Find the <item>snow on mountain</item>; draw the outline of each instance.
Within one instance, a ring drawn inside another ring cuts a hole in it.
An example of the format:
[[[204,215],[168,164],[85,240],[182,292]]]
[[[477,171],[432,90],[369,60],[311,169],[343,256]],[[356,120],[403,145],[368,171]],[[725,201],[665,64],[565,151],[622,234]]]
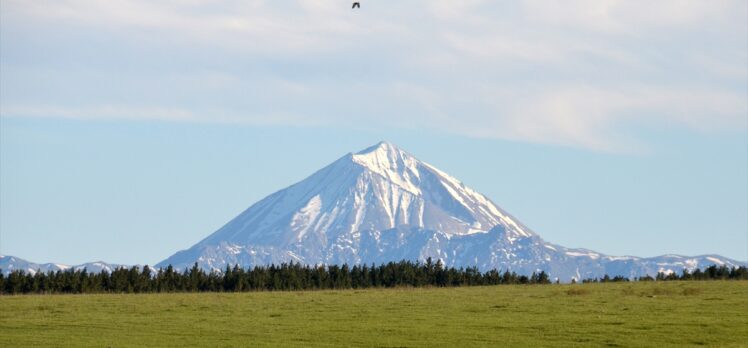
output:
[[[207,270],[223,270],[228,265],[250,266],[286,262],[310,264],[369,264],[403,260],[441,259],[444,264],[457,267],[476,266],[484,270],[496,268],[526,274],[543,270],[563,280],[598,277],[604,274],[632,276],[707,267],[712,264],[736,266],[745,264],[715,255],[693,257],[663,256],[652,258],[616,257],[581,249],[571,249],[548,243],[485,196],[467,187],[458,180],[389,143],[382,142],[360,152],[346,155],[300,182],[260,200],[215,232],[189,249],[181,251],[159,263],[156,267],[164,267],[170,264],[179,269],[189,268],[195,263]]]
[[[0,270],[6,275],[16,270],[20,270],[33,275],[40,271],[43,273],[62,271],[64,271],[72,269],[77,271],[85,269],[88,273],[99,273],[103,271],[111,272],[116,269],[122,267],[130,268],[127,266],[115,264],[110,264],[100,261],[71,266],[69,265],[54,263],[39,264],[16,257],[12,256],[0,256]]]
[[[34,274],[38,271],[41,271],[45,273],[49,271],[54,271],[52,272],[68,270],[71,267],[67,265],[51,263],[41,264],[34,263],[14,256],[0,256],[0,271],[1,269],[4,275],[17,270],[21,270],[27,273]]]

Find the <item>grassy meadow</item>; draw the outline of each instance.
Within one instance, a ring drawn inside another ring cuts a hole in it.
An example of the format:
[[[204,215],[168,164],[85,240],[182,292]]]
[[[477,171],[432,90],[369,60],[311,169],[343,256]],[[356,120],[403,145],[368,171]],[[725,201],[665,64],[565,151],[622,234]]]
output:
[[[0,296],[0,347],[49,347],[58,346],[127,347],[159,346],[168,347],[197,346],[364,346],[387,347],[477,346],[580,347],[660,347],[669,346],[748,347],[748,282],[744,281],[610,283],[569,285],[526,285],[450,288],[420,288],[329,291],[233,293],[46,295]]]

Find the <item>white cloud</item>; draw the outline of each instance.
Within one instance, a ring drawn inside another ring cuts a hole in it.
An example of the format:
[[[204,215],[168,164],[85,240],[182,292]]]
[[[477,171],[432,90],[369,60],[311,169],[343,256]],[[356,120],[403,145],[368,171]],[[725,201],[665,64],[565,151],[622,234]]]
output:
[[[0,113],[4,116],[36,116],[99,119],[123,118],[197,122],[347,126],[428,128],[470,136],[558,144],[604,151],[624,151],[644,146],[632,129],[652,127],[680,127],[707,132],[746,129],[748,36],[748,4],[743,1],[531,1],[507,2],[438,0],[434,1],[366,2],[355,12],[339,1],[83,1],[77,0],[33,1],[8,0],[2,2],[2,65]]]

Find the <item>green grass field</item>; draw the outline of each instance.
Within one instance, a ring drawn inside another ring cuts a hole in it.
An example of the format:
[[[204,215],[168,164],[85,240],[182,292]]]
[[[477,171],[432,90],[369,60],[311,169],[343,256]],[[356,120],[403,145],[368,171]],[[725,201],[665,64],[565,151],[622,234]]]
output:
[[[701,282],[618,283],[573,285],[470,287],[464,288],[396,289],[296,292],[115,295],[58,295],[0,296],[0,347],[79,346],[118,347],[171,346],[355,346],[400,347],[435,346],[526,346],[531,347],[588,346],[593,347],[616,346],[642,347],[685,346],[748,347],[748,282],[707,281]]]

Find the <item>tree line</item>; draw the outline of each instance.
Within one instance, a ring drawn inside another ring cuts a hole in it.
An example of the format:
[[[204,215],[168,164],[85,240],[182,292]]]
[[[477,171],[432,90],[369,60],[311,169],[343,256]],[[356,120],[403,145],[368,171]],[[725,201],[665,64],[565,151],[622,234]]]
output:
[[[634,278],[635,281],[679,281],[702,280],[748,280],[748,268],[743,266],[730,268],[724,265],[720,266],[712,265],[703,269],[696,268],[693,272],[685,269],[680,273],[672,272],[667,273],[663,272],[658,272],[655,277],[647,275],[642,277]],[[606,282],[611,282],[630,281],[631,279],[620,276],[611,277],[606,275],[601,278],[590,278],[582,280],[583,283]]]
[[[153,293],[170,292],[231,292],[382,288],[405,287],[449,287],[512,284],[551,284],[550,276],[543,271],[527,276],[508,271],[491,270],[486,272],[480,272],[477,267],[460,268],[444,267],[440,261],[434,262],[430,258],[425,263],[406,261],[394,262],[378,265],[342,265],[312,266],[295,263],[254,267],[249,269],[243,269],[238,266],[228,267],[222,272],[206,272],[196,265],[181,272],[170,266],[157,270],[147,267],[119,268],[111,272],[90,273],[85,270],[74,270],[28,273],[18,269],[4,276],[0,269],[0,294],[7,294]],[[633,279],[638,281],[655,280],[679,280],[748,279],[747,267],[734,268],[712,266],[703,270],[685,271],[680,274],[658,274],[656,278],[646,277]],[[624,277],[588,278],[585,282],[630,281]]]

